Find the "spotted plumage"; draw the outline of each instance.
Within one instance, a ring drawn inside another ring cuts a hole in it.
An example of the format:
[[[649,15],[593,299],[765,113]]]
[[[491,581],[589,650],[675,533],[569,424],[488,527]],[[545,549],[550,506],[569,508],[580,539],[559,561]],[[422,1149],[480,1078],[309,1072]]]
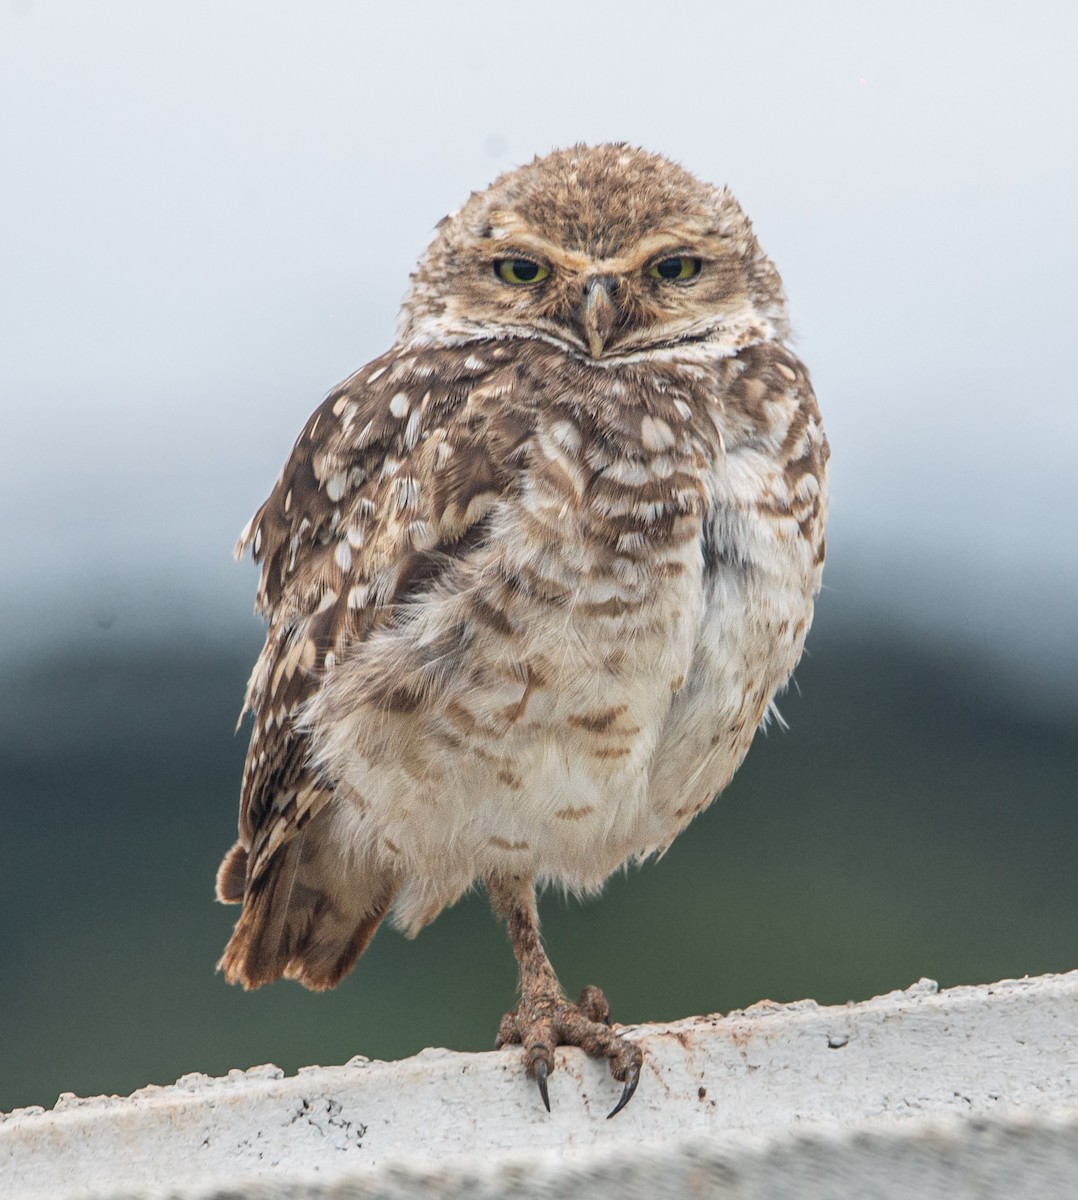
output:
[[[239,839],[219,871],[218,896],[245,905],[221,963],[228,979],[254,987],[284,975],[321,989],[346,974],[387,912],[411,934],[481,881],[508,923],[521,969],[522,1004],[503,1021],[502,1041],[520,1041],[545,1098],[553,1044],[568,1041],[607,1057],[629,1096],[639,1074],[639,1050],[608,1032],[597,988],[577,1006],[565,1002],[538,939],[533,888],[547,882],[590,891],[622,864],[661,851],[728,782],[803,649],[824,557],[826,442],[806,370],[790,350],[782,286],[735,200],[663,159],[619,145],[561,151],[504,176],[445,221],[415,273],[395,346],[333,391],[307,422],[273,491],[240,538],[262,567],[258,604],[270,627],[246,697],[255,719],[243,782]]]

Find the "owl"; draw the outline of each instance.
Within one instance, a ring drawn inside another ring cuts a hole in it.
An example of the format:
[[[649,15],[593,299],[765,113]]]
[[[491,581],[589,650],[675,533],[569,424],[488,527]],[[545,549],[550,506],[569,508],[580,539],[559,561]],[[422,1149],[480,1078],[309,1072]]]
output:
[[[789,329],[781,281],[734,197],[663,158],[622,144],[563,149],[505,174],[443,221],[412,276],[394,346],[333,390],[306,423],[274,488],[239,539],[262,567],[257,604],[269,627],[245,697],[254,721],[242,784],[238,838],[217,873],[217,897],[243,907],[220,963],[227,980],[251,989],[285,976],[317,990],[339,983],[387,916],[410,936],[480,883],[506,926],[520,972],[519,1002],[501,1021],[497,1045],[516,1045],[548,1111],[555,1047],[570,1044],[607,1061],[622,1090],[611,1117],[629,1101],[641,1076],[642,1050],[612,1027],[603,992],[588,986],[576,1004],[567,1001],[540,939],[535,890],[548,884],[591,893],[617,868],[661,852],[727,784],[801,655],[824,565],[827,445],[807,370],[786,345]]]

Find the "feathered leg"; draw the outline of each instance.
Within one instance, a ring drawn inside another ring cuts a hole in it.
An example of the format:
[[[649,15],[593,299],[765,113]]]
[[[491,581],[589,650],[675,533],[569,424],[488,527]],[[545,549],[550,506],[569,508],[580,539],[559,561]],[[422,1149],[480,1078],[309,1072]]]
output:
[[[577,1005],[567,1001],[541,942],[533,881],[527,877],[510,876],[489,878],[486,886],[496,913],[506,922],[520,974],[521,1003],[502,1018],[495,1048],[510,1044],[523,1045],[526,1074],[536,1080],[545,1107],[550,1110],[547,1080],[554,1067],[554,1048],[559,1045],[575,1045],[592,1057],[608,1058],[613,1077],[624,1084],[623,1094],[609,1116],[614,1117],[631,1099],[639,1080],[643,1052],[637,1044],[615,1034],[610,1025],[609,1007],[601,990],[591,985],[584,988]]]

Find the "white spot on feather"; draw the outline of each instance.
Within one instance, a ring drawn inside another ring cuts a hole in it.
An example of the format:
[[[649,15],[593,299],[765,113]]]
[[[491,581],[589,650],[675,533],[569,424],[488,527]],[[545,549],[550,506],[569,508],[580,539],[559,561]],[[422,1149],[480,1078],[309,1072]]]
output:
[[[410,405],[410,399],[406,392],[398,392],[392,398],[389,405],[389,411],[396,419],[402,419],[407,415]]]
[[[416,445],[419,437],[421,413],[417,410],[412,412],[405,427],[404,440],[405,447],[410,450]]]
[[[411,522],[407,527],[406,534],[414,548],[418,550],[428,550],[437,543],[437,533],[434,527],[428,522],[424,520]]]
[[[641,423],[641,440],[644,448],[650,451],[657,452],[672,448],[676,440],[672,430],[668,424],[661,419],[645,415]]]
[[[342,572],[346,572],[351,568],[352,556],[350,545],[348,540],[344,540],[338,543],[334,555],[334,560]]]
[[[650,472],[643,463],[627,459],[618,459],[611,463],[602,473],[608,480],[635,487],[647,484],[651,478]]]
[[[550,430],[551,437],[558,445],[571,454],[575,454],[579,450],[581,442],[581,435],[579,429],[570,421],[563,420],[555,423]]]
[[[398,511],[403,511],[416,506],[419,494],[419,485],[415,478],[410,476],[404,476],[397,481],[396,486]]]
[[[367,377],[367,383],[372,383],[379,379],[386,372],[387,368],[384,366],[377,369]]]

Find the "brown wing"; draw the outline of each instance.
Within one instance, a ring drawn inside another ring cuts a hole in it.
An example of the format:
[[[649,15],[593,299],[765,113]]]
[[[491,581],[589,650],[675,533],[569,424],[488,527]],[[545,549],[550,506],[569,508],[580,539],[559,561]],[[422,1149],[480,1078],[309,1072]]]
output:
[[[217,890],[222,899],[239,900],[276,854],[329,800],[335,781],[319,778],[309,766],[307,736],[295,727],[297,717],[326,674],[375,628],[392,619],[394,607],[431,583],[476,533],[500,496],[513,486],[516,458],[528,435],[527,423],[496,401],[512,389],[515,377],[505,346],[393,350],[367,365],[331,393],[307,422],[274,489],[239,539],[237,555],[250,548],[262,568],[257,607],[269,622],[266,643],[251,678],[245,703],[255,716],[242,787],[239,843],[222,867]]]

